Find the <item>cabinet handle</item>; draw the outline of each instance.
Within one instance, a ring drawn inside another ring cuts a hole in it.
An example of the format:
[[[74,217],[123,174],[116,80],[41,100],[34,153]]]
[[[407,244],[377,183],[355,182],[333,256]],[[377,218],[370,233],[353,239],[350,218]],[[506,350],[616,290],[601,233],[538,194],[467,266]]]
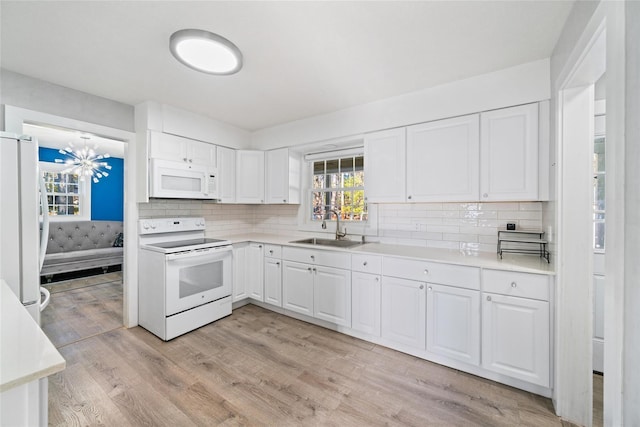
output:
[[[183,161],[186,162],[189,160],[187,158],[183,158]]]
[[[191,159],[188,160],[190,164],[191,163],[194,161]]]
[[[430,285],[428,288],[429,291],[432,291],[432,287]]]
[[[421,284],[419,288],[420,290],[424,289],[424,285]]]
[[[367,261],[364,261],[363,264],[363,266],[367,266]]]
[[[425,275],[428,275],[429,274],[429,270],[427,269],[425,269],[424,272]]]
[[[315,268],[313,268],[313,272],[317,272],[317,269]]]
[[[273,254],[273,250],[269,250],[269,252],[272,256]]]
[[[410,194],[407,198],[409,199],[407,200],[411,200],[412,198],[412,197]]]
[[[310,267],[308,267],[308,271],[311,272],[312,270],[312,268]]]
[[[260,248],[264,247],[262,245],[258,245],[259,249]]]
[[[377,282],[379,282],[379,277],[376,277],[375,280]]]
[[[286,203],[288,201],[285,199],[283,199],[283,203]]]
[[[483,193],[483,198],[487,198],[488,196],[488,194],[487,193]]]
[[[487,298],[487,301],[491,301],[492,300],[491,296],[487,296],[486,300]]]
[[[310,258],[313,260],[315,260],[315,256],[314,255],[310,255]]]
[[[517,286],[517,284],[515,281],[511,283],[511,287],[514,288],[518,287]]]
[[[280,266],[280,262],[276,262],[276,265],[279,266]]]

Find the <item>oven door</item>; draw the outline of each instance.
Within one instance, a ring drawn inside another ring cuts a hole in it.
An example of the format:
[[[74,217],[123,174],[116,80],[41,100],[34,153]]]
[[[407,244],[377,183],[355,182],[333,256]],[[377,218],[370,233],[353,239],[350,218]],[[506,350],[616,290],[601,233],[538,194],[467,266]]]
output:
[[[230,295],[232,291],[232,249],[230,245],[221,247],[200,249],[187,252],[168,254],[166,258],[166,315],[169,316]]]

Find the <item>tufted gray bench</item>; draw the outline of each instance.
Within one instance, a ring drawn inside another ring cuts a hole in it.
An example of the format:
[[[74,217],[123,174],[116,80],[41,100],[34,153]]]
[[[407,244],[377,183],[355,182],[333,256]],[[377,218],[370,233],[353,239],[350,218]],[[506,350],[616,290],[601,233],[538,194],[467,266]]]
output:
[[[105,269],[109,266],[123,264],[123,247],[113,247],[114,242],[123,229],[123,223],[119,221],[66,221],[50,223],[48,243],[41,275],[50,277],[54,274],[69,272],[101,267]]]

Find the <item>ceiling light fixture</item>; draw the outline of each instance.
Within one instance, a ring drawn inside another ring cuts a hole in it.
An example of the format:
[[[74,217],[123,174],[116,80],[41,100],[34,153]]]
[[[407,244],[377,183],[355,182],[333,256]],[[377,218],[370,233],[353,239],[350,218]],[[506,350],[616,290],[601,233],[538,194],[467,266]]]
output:
[[[240,51],[232,42],[221,36],[204,30],[192,29],[183,29],[172,34],[170,38],[170,49],[172,54],[178,61],[191,68],[198,71],[210,74],[219,75],[229,75],[238,72],[242,67],[242,55]]]
[[[59,153],[68,157],[65,159],[55,159],[55,163],[63,163],[68,167],[61,172],[79,175],[80,180],[84,181],[85,176],[91,176],[94,183],[98,183],[100,178],[109,176],[108,170],[113,169],[107,162],[102,160],[109,158],[110,154],[103,154],[97,155],[94,150],[87,147],[87,142],[90,138],[86,136],[80,136],[84,141],[84,146],[80,149],[76,149],[71,141],[68,147],[59,150]]]

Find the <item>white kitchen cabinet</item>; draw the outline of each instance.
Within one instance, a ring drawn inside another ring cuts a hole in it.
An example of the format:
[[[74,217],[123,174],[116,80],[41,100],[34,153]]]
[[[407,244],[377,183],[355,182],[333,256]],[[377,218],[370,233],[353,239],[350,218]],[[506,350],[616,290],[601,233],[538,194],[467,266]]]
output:
[[[262,204],[265,200],[265,185],[264,180],[265,176],[264,172],[265,168],[264,151],[248,150],[236,150],[236,202],[247,204]]]
[[[480,164],[480,201],[539,200],[538,186],[539,160],[538,120],[538,103],[524,105],[481,113]]]
[[[263,267],[264,261],[263,244],[259,243],[250,243],[247,248],[246,263],[247,291],[248,289],[249,298],[259,301],[264,301],[264,288]]]
[[[283,294],[283,308],[295,312],[311,316],[314,314],[314,292],[313,288],[314,284],[314,277],[311,265],[287,260],[283,260],[283,278],[282,282]]]
[[[479,194],[480,132],[479,113],[445,120],[440,120],[407,127],[406,158],[407,156],[406,183],[407,200],[413,202],[474,201],[478,200]]]
[[[550,331],[549,302],[531,299],[488,293],[482,293],[482,367],[488,370],[502,374],[548,388],[550,384]]]
[[[375,336],[380,336],[381,322],[381,283],[379,274],[364,273],[353,270],[351,279],[352,299],[352,327],[354,330]]]
[[[427,350],[432,353],[459,360],[472,365],[479,366],[480,360],[480,292],[476,290],[465,289],[428,283],[427,288],[427,324],[426,328]]]
[[[321,266],[313,267],[314,279],[314,317],[339,325],[349,327],[351,326],[351,271]]]
[[[266,152],[266,186],[265,191],[266,203],[271,204],[299,204],[301,195],[301,156],[287,148],[272,150]]]
[[[234,203],[236,198],[236,154],[234,149],[218,146],[217,149],[217,159],[219,182],[219,197],[220,203]]]
[[[282,306],[282,271],[281,250],[280,246],[269,245],[265,245],[264,270],[264,302],[280,307]]]
[[[405,202],[406,168],[406,138],[405,127],[367,134],[364,138],[364,168],[366,180],[365,198],[368,203],[398,202]]]
[[[217,153],[215,145],[178,136],[159,132],[151,132],[149,156],[154,159],[160,159],[190,163],[206,166],[211,168],[215,168],[217,164]]]
[[[417,349],[425,350],[426,306],[425,283],[403,279],[384,276],[382,280],[381,327],[381,334],[382,338]]]
[[[247,287],[247,276],[246,261],[248,244],[239,246],[233,245],[233,301],[239,301],[248,298],[249,295]]]

